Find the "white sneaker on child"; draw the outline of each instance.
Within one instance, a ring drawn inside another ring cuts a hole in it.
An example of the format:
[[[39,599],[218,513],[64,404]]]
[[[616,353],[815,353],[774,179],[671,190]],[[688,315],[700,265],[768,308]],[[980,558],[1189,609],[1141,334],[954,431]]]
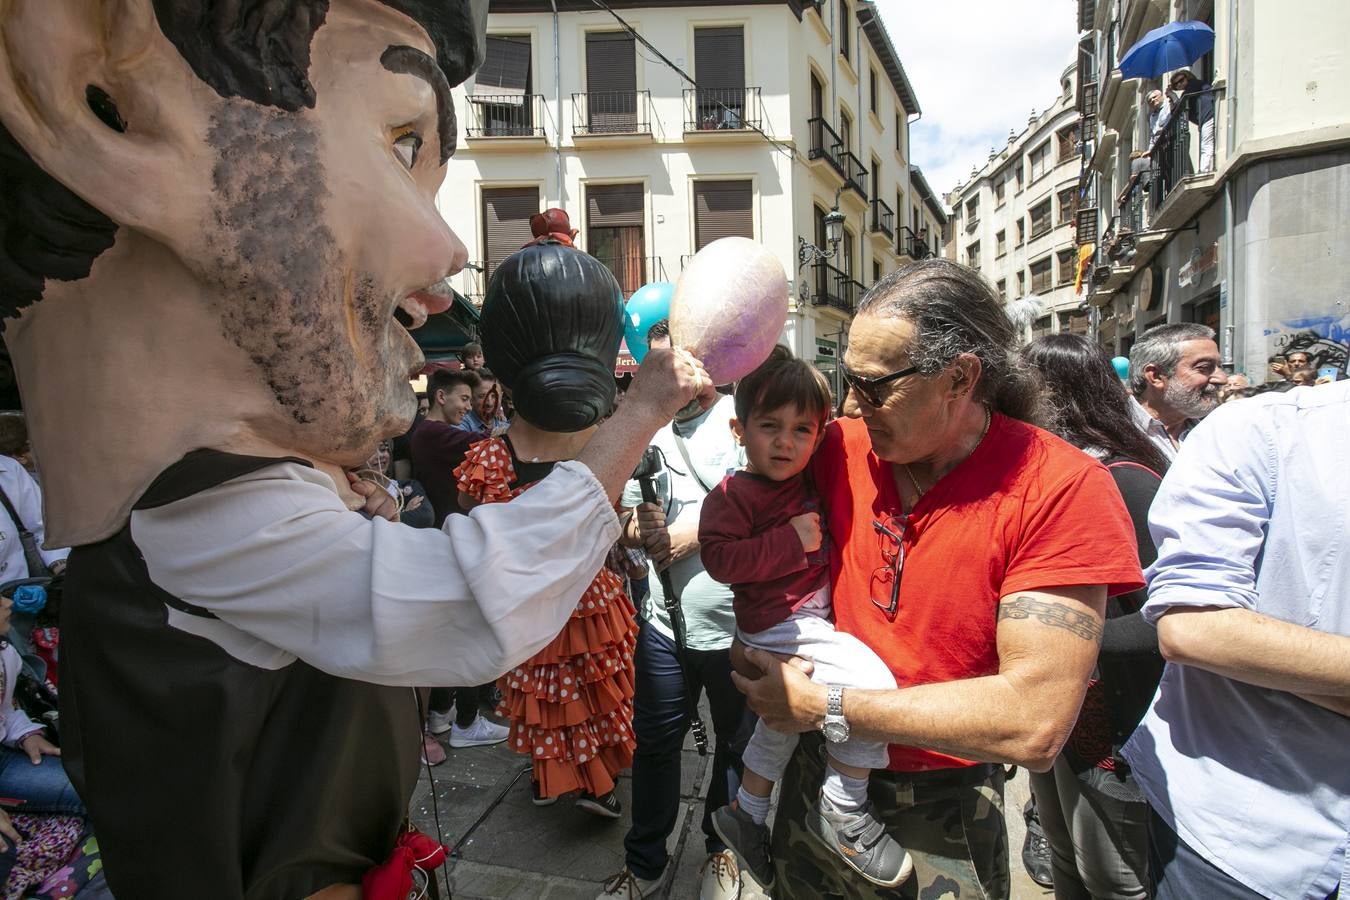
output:
[[[450,747],[457,749],[498,744],[503,742],[509,737],[510,729],[492,722],[480,714],[469,726],[464,728],[451,724],[449,743]]]

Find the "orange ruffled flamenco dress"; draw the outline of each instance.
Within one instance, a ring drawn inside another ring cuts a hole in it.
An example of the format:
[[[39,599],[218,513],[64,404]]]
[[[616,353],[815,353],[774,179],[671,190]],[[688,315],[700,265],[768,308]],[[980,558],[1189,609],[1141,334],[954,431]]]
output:
[[[634,654],[637,634],[636,613],[618,575],[603,566],[586,590],[560,634],[539,653],[498,680],[503,699],[496,712],[511,721],[510,746],[533,759],[533,776],[542,797],[555,797],[578,790],[601,797],[612,791],[617,773],[631,765],[635,744],[632,728],[634,685]],[[519,463],[507,438],[499,437],[475,443],[455,472],[459,490],[481,503],[507,502],[541,479],[549,464]],[[529,471],[529,479],[519,483],[517,469]]]

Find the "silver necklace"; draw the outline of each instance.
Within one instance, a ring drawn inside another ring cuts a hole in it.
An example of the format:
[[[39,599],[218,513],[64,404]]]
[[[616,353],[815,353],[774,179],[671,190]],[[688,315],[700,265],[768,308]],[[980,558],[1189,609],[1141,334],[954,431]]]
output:
[[[911,506],[911,510],[924,495],[926,491],[919,483],[913,474],[908,464],[902,464],[903,468],[915,490],[916,496],[915,503]],[[986,406],[985,411],[985,422],[980,436],[976,444],[966,458],[973,454],[983,442],[990,428],[992,419],[991,411]]]

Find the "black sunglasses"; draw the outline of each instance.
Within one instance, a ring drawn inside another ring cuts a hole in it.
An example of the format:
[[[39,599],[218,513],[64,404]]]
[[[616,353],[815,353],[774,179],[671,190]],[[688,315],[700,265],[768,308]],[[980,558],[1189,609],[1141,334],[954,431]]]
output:
[[[887,565],[877,571],[883,574],[880,580],[885,581],[888,575],[891,582],[889,603],[883,603],[874,596],[870,597],[875,606],[889,618],[893,618],[898,608],[899,590],[905,555],[903,539],[909,525],[908,516],[893,516],[884,523],[878,520],[873,520],[873,527],[881,539],[881,551]],[[874,580],[878,579],[874,573]]]
[[[920,367],[916,365],[907,367],[885,375],[872,378],[861,377],[841,364],[839,369],[843,381],[862,399],[871,406],[878,407],[883,405],[885,398],[880,395],[878,388],[884,385],[920,372]]]

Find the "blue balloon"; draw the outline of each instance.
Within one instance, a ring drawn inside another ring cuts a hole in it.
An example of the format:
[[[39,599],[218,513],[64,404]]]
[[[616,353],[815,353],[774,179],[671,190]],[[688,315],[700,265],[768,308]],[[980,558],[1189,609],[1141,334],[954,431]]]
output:
[[[1128,358],[1121,356],[1116,356],[1110,361],[1117,375],[1122,381],[1127,379],[1129,375],[1130,366]]]
[[[647,332],[654,324],[669,317],[671,301],[675,285],[667,282],[657,282],[644,285],[632,294],[626,305],[624,331],[626,346],[637,363],[642,363],[648,348]]]

